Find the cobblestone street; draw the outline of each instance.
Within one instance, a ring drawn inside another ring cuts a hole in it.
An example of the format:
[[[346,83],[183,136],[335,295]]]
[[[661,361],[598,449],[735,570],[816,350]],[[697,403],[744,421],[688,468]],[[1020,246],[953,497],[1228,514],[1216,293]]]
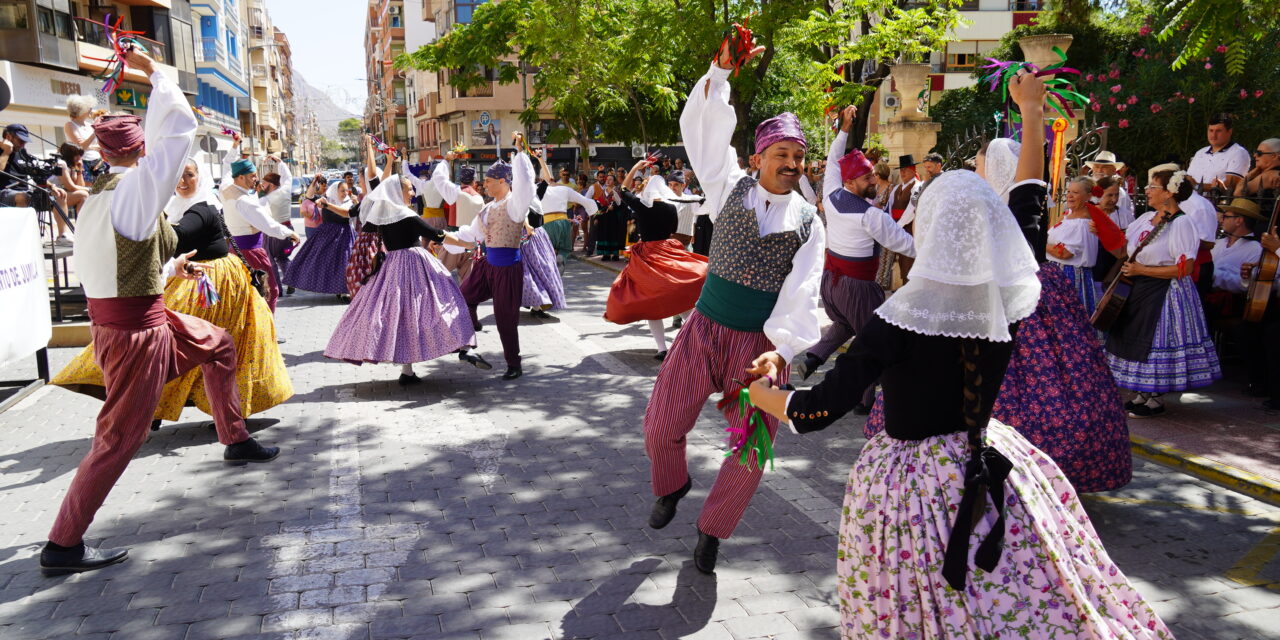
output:
[[[481,308],[480,350],[497,368],[481,372],[448,357],[416,367],[424,385],[400,388],[395,365],[355,366],[327,360],[320,354],[345,306],[328,296],[300,293],[281,300],[276,323],[297,396],[250,421],[257,439],[284,448],[280,459],[267,465],[226,466],[207,417],[193,409],[152,435],[108,499],[88,535],[90,544],[131,547],[130,559],[122,565],[66,578],[44,578],[35,558],[76,466],[88,448],[99,401],[58,388],[44,388],[0,418],[0,639],[75,638],[119,640],[453,638],[514,639],[571,638],[836,638],[839,612],[835,594],[836,535],[847,473],[862,444],[862,417],[849,416],[829,430],[803,438],[781,431],[777,458],[733,538],[724,542],[716,575],[701,575],[691,564],[695,517],[720,461],[723,424],[709,402],[689,444],[694,487],[671,526],[657,532],[645,526],[652,499],[640,423],[658,366],[647,327],[609,325],[601,317],[612,274],[571,260],[564,276],[571,307],[547,321],[521,316],[525,377],[511,383],[500,380],[502,354],[488,304]],[[1121,491],[1085,497],[1086,505],[1111,555],[1182,640],[1280,639],[1280,509],[1139,459],[1133,483]],[[78,350],[53,349],[55,371]]]

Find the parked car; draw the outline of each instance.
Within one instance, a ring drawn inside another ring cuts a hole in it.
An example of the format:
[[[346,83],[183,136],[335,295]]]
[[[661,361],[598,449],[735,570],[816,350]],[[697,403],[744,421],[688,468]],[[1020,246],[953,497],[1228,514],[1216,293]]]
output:
[[[296,203],[300,201],[302,195],[311,183],[312,179],[310,176],[295,176],[292,181],[291,190],[291,198],[292,202]]]

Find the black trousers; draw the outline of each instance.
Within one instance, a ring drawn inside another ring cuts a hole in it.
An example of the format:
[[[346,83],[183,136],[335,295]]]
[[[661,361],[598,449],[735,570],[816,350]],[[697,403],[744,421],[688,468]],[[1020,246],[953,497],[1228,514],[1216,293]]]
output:
[[[1265,390],[1272,403],[1280,404],[1280,301],[1274,294],[1269,302],[1262,321],[1257,323],[1243,323],[1241,333],[1244,342],[1241,346],[1247,360],[1250,385],[1257,389]]]

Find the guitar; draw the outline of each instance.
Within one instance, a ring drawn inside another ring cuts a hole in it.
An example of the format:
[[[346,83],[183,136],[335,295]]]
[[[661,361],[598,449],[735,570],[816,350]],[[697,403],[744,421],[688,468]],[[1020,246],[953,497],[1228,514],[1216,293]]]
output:
[[[1109,330],[1119,316],[1126,303],[1132,291],[1133,283],[1132,279],[1119,273],[1122,264],[1118,263],[1113,269],[1117,274],[1108,286],[1103,296],[1099,301],[1089,322],[1098,330],[1105,332]],[[1141,240],[1124,264],[1136,262],[1137,257],[1163,230],[1171,221],[1183,214],[1180,212],[1167,218],[1155,226],[1147,236]]]
[[[1260,322],[1263,318],[1270,298],[1280,262],[1280,258],[1272,251],[1268,251],[1264,249],[1261,254],[1258,269],[1250,280],[1247,292],[1243,319],[1247,322]],[[1280,210],[1280,198],[1277,198],[1267,228],[1269,230],[1275,228]]]

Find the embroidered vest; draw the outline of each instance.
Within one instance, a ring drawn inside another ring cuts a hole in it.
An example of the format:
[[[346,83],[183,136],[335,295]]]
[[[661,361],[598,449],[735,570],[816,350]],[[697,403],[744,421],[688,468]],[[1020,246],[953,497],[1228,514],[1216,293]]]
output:
[[[499,203],[491,203],[483,214],[485,218],[485,243],[487,247],[496,248],[520,248],[525,222],[511,220],[507,213],[507,204],[505,200]]]
[[[810,205],[804,205],[800,226],[797,230],[774,233],[761,237],[755,211],[744,204],[744,196],[757,184],[754,179],[745,176],[734,188],[717,217],[712,234],[707,278],[696,306],[700,313],[720,325],[739,331],[760,332],[771,314],[783,284],[792,267],[795,254],[808,239],[816,209]]]
[[[828,197],[837,212],[845,214],[862,214],[869,210],[872,205],[863,198],[856,195],[841,187],[831,193]]]
[[[170,225],[166,224],[163,211],[156,211],[155,231],[149,236],[139,241],[132,240],[118,233],[112,224],[110,211],[115,189],[124,173],[109,173],[101,176],[93,183],[90,196],[81,208],[77,222],[77,239],[73,255],[86,296],[90,298],[108,298],[163,295],[165,283],[160,270],[173,255],[177,246],[177,237]]]

